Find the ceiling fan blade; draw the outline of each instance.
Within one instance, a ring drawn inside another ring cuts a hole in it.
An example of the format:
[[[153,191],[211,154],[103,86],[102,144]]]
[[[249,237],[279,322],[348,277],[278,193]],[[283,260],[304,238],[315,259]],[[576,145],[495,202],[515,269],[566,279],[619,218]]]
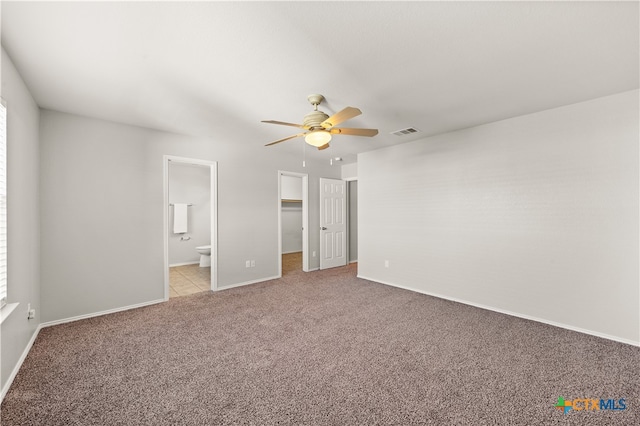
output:
[[[271,120],[264,120],[260,122],[272,124],[283,125],[301,128],[306,129],[308,129],[308,127],[306,127],[300,124],[291,123],[279,121]]]
[[[357,108],[351,107],[347,107],[330,117],[321,124],[326,130],[356,116],[360,115],[362,112]]]
[[[267,144],[264,146],[270,146],[276,144],[292,139],[303,136],[306,133],[302,133],[295,135],[284,138]]]
[[[318,150],[323,150],[329,148],[329,143],[326,143],[326,144],[319,147],[318,146]]]
[[[331,134],[338,134],[358,136],[365,136],[370,137],[374,136],[378,134],[378,129],[372,129],[350,128],[333,128],[329,130]]]

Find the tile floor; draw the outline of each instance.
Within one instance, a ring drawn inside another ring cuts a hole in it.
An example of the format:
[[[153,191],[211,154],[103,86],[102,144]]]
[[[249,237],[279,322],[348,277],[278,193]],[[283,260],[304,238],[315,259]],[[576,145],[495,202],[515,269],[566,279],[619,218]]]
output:
[[[210,267],[202,268],[197,264],[172,267],[170,269],[169,275],[170,285],[170,298],[178,297],[192,294],[210,290]],[[302,270],[302,253],[282,254],[282,271],[283,275]]]
[[[211,268],[209,267],[201,267],[197,264],[187,265],[171,267],[169,272],[170,298],[188,295],[196,293],[210,290],[211,286],[210,282],[211,278],[210,274]]]

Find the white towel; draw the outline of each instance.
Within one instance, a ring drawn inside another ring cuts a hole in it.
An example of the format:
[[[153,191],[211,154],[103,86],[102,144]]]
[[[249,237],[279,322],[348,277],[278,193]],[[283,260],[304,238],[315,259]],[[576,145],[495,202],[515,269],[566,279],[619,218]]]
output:
[[[188,222],[187,217],[187,204],[174,204],[174,217],[173,232],[177,234],[183,233],[187,233],[187,226]]]

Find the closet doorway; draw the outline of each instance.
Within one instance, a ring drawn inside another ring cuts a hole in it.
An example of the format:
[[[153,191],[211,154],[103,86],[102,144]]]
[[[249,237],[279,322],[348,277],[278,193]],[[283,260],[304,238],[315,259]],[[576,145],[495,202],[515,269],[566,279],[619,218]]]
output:
[[[289,273],[301,270],[305,272],[309,272],[308,245],[309,236],[308,223],[308,175],[294,172],[278,171],[278,238],[279,272],[280,277]]]
[[[164,299],[192,294],[197,292],[217,290],[217,163],[212,161],[172,156],[164,156],[163,178],[164,200]]]

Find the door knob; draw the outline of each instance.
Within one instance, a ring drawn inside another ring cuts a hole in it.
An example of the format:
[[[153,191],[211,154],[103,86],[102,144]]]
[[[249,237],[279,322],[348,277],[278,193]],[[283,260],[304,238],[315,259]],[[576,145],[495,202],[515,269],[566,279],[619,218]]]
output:
[[[321,230],[327,230],[327,228],[325,227],[321,227]]]

